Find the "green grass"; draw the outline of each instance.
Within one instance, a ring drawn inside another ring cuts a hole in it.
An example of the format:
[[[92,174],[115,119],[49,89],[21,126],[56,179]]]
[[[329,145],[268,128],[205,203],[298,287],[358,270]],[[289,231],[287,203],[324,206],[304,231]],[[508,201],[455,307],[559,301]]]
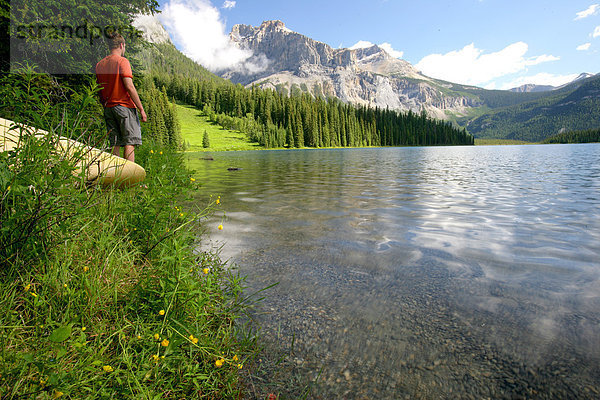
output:
[[[13,174],[0,188],[3,221],[0,294],[0,392],[11,398],[145,398],[237,398],[243,389],[239,375],[251,356],[252,339],[241,333],[235,322],[243,307],[241,279],[214,255],[194,252],[199,223],[217,206],[214,202],[197,211],[182,209],[185,192],[195,186],[182,164],[181,157],[167,149],[151,146],[154,151],[139,149],[138,159],[148,171],[147,186],[121,190],[93,188],[86,190],[78,189],[77,177],[70,179],[62,173],[65,184],[55,185],[52,176],[39,179],[23,171],[28,165],[13,163],[24,154],[5,159]]]
[[[492,145],[520,145],[533,144],[535,143],[525,141],[505,139],[493,139],[479,138],[475,138],[475,145],[477,146]]]
[[[197,399],[239,399],[245,391],[242,379],[255,354],[255,338],[236,322],[248,306],[241,278],[216,255],[196,252],[198,237],[211,213],[220,211],[217,199],[194,210],[182,206],[199,184],[185,167],[182,153],[147,142],[136,150],[136,160],[148,172],[144,185],[124,190],[87,186],[82,175],[74,173],[78,155],[68,156],[56,150],[56,134],[49,134],[42,140],[24,132],[20,146],[14,151],[0,153],[0,398],[132,399],[192,398]],[[92,115],[60,106],[55,111],[64,112],[60,135],[74,137],[95,128],[86,122]],[[85,109],[94,99],[89,97],[69,107]],[[25,76],[32,92],[47,93]],[[16,74],[9,79],[22,79]]]
[[[228,151],[251,150],[259,150],[265,148],[256,143],[249,142],[245,134],[240,132],[225,130],[220,126],[209,121],[207,117],[199,110],[192,106],[176,104],[177,112],[181,126],[181,133],[183,142],[186,143],[188,151]],[[203,148],[203,137],[205,130],[209,135],[210,148]]]

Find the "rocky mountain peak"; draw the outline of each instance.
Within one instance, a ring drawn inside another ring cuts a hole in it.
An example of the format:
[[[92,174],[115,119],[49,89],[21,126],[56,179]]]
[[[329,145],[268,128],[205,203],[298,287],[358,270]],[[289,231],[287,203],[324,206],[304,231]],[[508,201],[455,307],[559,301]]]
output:
[[[143,36],[145,40],[149,42],[158,44],[160,43],[171,42],[169,35],[156,16],[157,15],[138,14],[134,18],[132,25],[141,31]]]
[[[405,61],[397,59],[391,56],[383,49],[376,45],[367,48],[349,49],[334,49],[328,45],[295,32],[286,27],[282,21],[275,20],[263,22],[260,27],[245,25],[235,25],[230,35],[231,41],[240,48],[251,50],[255,56],[266,57],[269,61],[269,68],[256,75],[251,76],[235,71],[229,73],[225,72],[224,76],[237,83],[248,84],[254,80],[282,71],[289,71],[297,75],[302,75],[305,70],[346,68],[354,70],[368,71],[373,73],[392,74],[428,79],[419,74],[414,67]]]
[[[278,30],[286,32],[292,32],[292,31],[288,29],[282,21],[278,20],[272,20],[270,21],[264,21],[261,25],[259,29],[261,30],[268,31]]]
[[[594,74],[586,73],[582,73],[572,82],[574,82],[590,78],[595,76]]]
[[[239,44],[243,43],[244,41],[253,39],[256,40],[262,40],[270,35],[295,33],[288,28],[287,28],[283,22],[278,20],[273,20],[269,21],[265,21],[258,27],[256,27],[249,25],[240,24],[234,25],[230,34],[230,38],[234,43]]]
[[[261,71],[252,70],[242,71],[238,68],[222,72],[221,76],[234,82],[246,85],[256,84],[261,87],[285,91],[289,93],[308,92],[314,96],[327,97],[336,97],[345,102],[378,107],[419,112],[424,108],[433,116],[447,118],[447,110],[458,113],[476,105],[472,98],[447,96],[440,92],[440,84],[421,74],[409,63],[392,56],[379,46],[375,45],[369,47],[352,49],[344,48],[335,49],[327,44],[315,40],[287,28],[281,20],[264,21],[259,27],[244,25],[235,25],[230,34],[231,43],[254,54],[248,61],[250,64],[265,66]]]

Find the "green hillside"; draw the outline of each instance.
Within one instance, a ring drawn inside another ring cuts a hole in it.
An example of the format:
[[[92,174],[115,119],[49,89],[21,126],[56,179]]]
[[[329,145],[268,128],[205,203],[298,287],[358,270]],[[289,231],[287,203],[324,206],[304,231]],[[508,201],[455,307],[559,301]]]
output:
[[[176,49],[174,45],[170,43],[161,43],[159,44],[149,44],[142,49],[136,57],[141,63],[144,69],[145,74],[152,76],[159,75],[181,75],[187,78],[197,80],[209,80],[215,82],[225,84],[230,82],[219,77],[195,62]]]
[[[531,101],[501,108],[467,122],[466,127],[470,133],[479,138],[492,138],[530,141],[534,142],[543,140],[562,131],[569,131],[593,129],[600,126],[600,76],[597,75],[582,82],[570,85],[558,91],[546,92],[545,96]]]
[[[257,143],[249,141],[246,134],[237,131],[225,129],[215,123],[210,121],[208,117],[192,106],[182,105],[177,104],[176,109],[181,125],[181,136],[187,151],[225,151],[252,150],[264,148]],[[209,145],[206,149],[203,145],[204,132],[208,133]]]
[[[548,138],[543,141],[543,143],[548,144],[555,144],[562,143],[560,144],[573,143],[600,143],[600,129],[589,129],[591,130],[566,132],[555,135]]]

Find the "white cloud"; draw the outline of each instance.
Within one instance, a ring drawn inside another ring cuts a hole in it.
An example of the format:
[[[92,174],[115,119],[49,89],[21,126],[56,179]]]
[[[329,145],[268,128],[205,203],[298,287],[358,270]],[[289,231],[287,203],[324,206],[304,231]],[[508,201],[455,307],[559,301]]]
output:
[[[583,44],[577,47],[576,50],[581,51],[586,51],[590,49],[591,45],[592,44],[588,42],[588,43]]]
[[[546,73],[541,73],[531,76],[526,76],[520,77],[504,84],[499,88],[505,90],[514,88],[519,87],[526,84],[531,84],[558,87],[573,81],[579,76],[579,74],[557,75]]]
[[[159,16],[160,20],[170,34],[174,42],[179,45],[181,51],[189,57],[213,72],[228,69],[235,69],[248,72],[257,72],[264,69],[267,60],[261,59],[256,62],[249,60],[253,55],[251,51],[241,49],[230,42],[229,37],[225,30],[225,24],[222,20],[219,10],[213,6],[209,0],[171,0],[163,6],[163,11]]]
[[[388,43],[383,43],[378,46],[383,49],[389,54],[393,57],[399,59],[403,57],[404,53],[400,51],[393,49],[392,45]]]
[[[597,26],[594,31],[592,35],[593,39],[594,38],[600,37],[600,26]]]
[[[368,48],[373,46],[375,45],[371,42],[362,40],[348,48],[352,50],[363,48]]]
[[[402,51],[395,50],[390,43],[385,42],[377,46],[384,50],[393,57],[398,58],[402,58],[404,54]],[[362,40],[348,48],[352,50],[364,48],[369,48],[375,45],[374,43],[367,41]]]
[[[236,1],[228,0],[226,0],[223,4],[222,8],[226,9],[230,9],[235,8],[236,4]]]
[[[586,18],[594,15],[597,14],[600,9],[600,4],[593,4],[587,9],[583,11],[576,13],[576,17],[575,20],[578,20]]]
[[[472,43],[459,50],[443,54],[432,54],[423,58],[416,66],[420,70],[426,75],[436,78],[458,83],[477,85],[489,85],[492,80],[508,75],[524,71],[529,67],[547,62],[559,60],[559,58],[551,55],[544,55],[533,57],[524,57],[528,51],[528,45],[523,42],[516,42],[497,52],[486,54]]]

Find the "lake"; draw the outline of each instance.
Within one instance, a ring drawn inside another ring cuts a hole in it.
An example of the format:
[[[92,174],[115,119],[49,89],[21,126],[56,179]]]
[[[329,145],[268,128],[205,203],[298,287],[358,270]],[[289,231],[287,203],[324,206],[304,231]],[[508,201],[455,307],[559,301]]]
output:
[[[354,399],[371,398],[600,398],[600,144],[558,145],[387,148],[267,151],[213,153],[214,161],[202,160],[207,154],[191,153],[188,161],[202,187],[197,201],[204,204],[210,195],[220,195],[225,216],[217,215],[211,222],[210,241],[203,242],[203,248],[221,248],[221,256],[237,265],[251,292],[276,283],[252,315],[262,329],[264,340],[291,353],[285,366],[293,375],[315,382],[314,397]],[[215,229],[220,222],[225,227],[221,232]]]

